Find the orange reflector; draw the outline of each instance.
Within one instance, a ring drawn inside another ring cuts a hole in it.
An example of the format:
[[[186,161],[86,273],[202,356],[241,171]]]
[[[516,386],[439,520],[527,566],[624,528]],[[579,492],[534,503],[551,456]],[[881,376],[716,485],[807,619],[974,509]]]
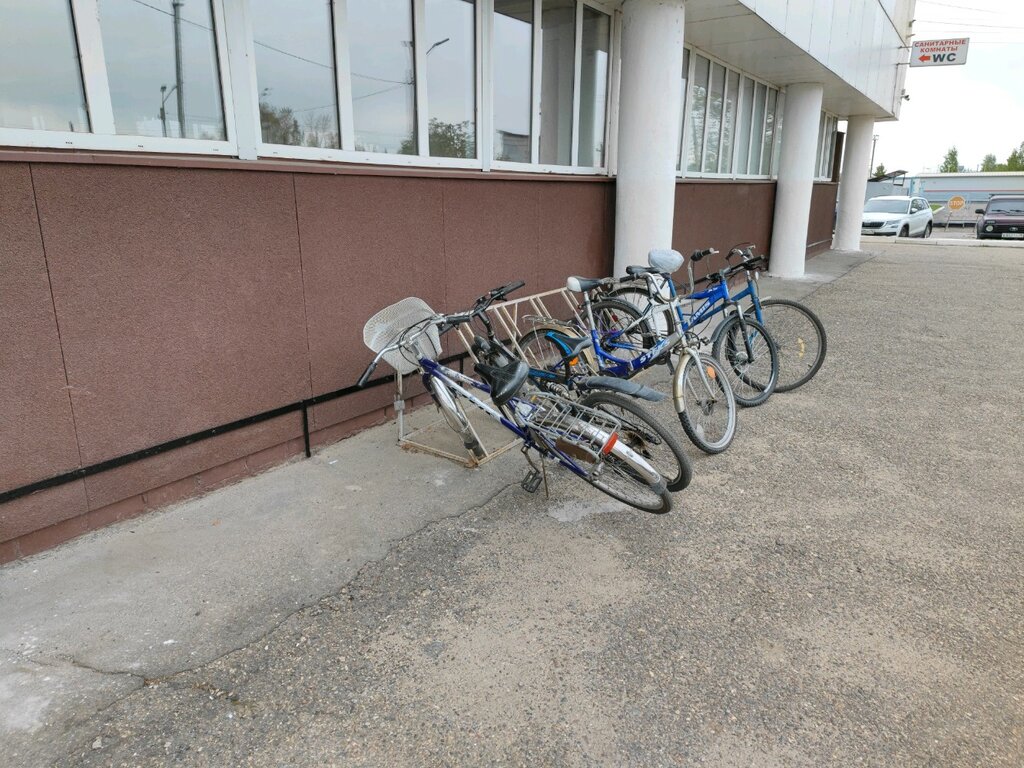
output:
[[[578,364],[579,362],[579,358],[577,357],[573,357],[569,362],[570,366],[574,366]]]
[[[601,451],[601,455],[608,455],[612,450],[614,446],[618,440],[618,433],[613,433],[606,444],[604,446]]]
[[[716,379],[716,373],[713,367],[707,365],[706,370],[709,378],[713,380]]]

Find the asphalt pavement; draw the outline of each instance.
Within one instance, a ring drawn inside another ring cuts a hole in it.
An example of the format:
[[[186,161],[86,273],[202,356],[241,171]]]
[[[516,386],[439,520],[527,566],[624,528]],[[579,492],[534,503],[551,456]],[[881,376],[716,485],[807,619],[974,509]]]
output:
[[[515,450],[474,471],[393,447],[393,426],[379,427],[299,461],[147,518],[126,522],[0,570],[0,764],[12,766],[225,766],[422,765],[1019,766],[1024,763],[1024,478],[1021,468],[1024,354],[1016,333],[1024,300],[1024,249],[867,242],[872,254],[830,253],[810,262],[808,280],[765,282],[766,293],[800,297],[820,315],[829,333],[828,357],[818,377],[801,389],[740,413],[736,442],[719,457],[691,451],[696,476],[668,516],[635,513],[562,473],[552,477],[550,498],[520,490],[524,462]],[[660,407],[667,424],[676,418],[668,404]]]

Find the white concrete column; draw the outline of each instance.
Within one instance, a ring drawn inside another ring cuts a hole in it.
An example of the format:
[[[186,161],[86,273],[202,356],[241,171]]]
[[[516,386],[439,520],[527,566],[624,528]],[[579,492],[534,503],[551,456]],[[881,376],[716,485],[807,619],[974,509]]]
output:
[[[645,264],[649,249],[671,247],[675,199],[676,159],[680,139],[682,98],[681,73],[683,53],[684,10],[683,0],[625,0],[622,10],[621,59],[616,195],[614,274],[622,275],[629,264]]]
[[[874,122],[874,118],[869,116],[855,116],[849,118],[844,145],[844,155],[838,197],[838,213],[833,248],[845,250],[859,250],[862,226],[862,214],[864,206],[867,182],[870,175],[870,160]]]
[[[786,89],[770,260],[770,273],[782,277],[801,277],[804,273],[809,215],[816,167],[823,85],[815,83],[790,84]]]

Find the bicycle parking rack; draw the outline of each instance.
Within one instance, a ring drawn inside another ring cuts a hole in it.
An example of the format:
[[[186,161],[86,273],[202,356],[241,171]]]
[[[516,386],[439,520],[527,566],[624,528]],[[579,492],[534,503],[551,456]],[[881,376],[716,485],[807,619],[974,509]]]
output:
[[[398,429],[398,445],[404,449],[439,456],[469,467],[480,466],[519,444],[519,439],[505,440],[509,432],[498,427],[486,416],[482,419],[494,434],[481,435],[481,429],[473,420],[473,408],[466,414],[474,435],[484,450],[484,456],[478,458],[468,451],[443,447],[444,442],[456,444],[460,443],[443,418],[437,418],[422,426],[410,429],[406,419],[403,376],[396,376],[395,406]],[[539,321],[573,319],[580,322],[579,305],[575,295],[562,288],[494,304],[486,311],[497,335],[519,355],[524,356],[518,340]],[[466,355],[473,362],[478,361],[472,349],[474,330],[469,326],[459,326],[455,331]]]

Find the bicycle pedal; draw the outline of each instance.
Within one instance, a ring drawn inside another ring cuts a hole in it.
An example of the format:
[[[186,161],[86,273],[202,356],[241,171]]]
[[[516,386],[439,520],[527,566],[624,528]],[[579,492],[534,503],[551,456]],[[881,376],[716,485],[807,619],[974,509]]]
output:
[[[523,490],[529,493],[535,493],[539,488],[543,482],[543,476],[541,472],[535,469],[531,469],[526,475],[521,482],[521,486]]]

